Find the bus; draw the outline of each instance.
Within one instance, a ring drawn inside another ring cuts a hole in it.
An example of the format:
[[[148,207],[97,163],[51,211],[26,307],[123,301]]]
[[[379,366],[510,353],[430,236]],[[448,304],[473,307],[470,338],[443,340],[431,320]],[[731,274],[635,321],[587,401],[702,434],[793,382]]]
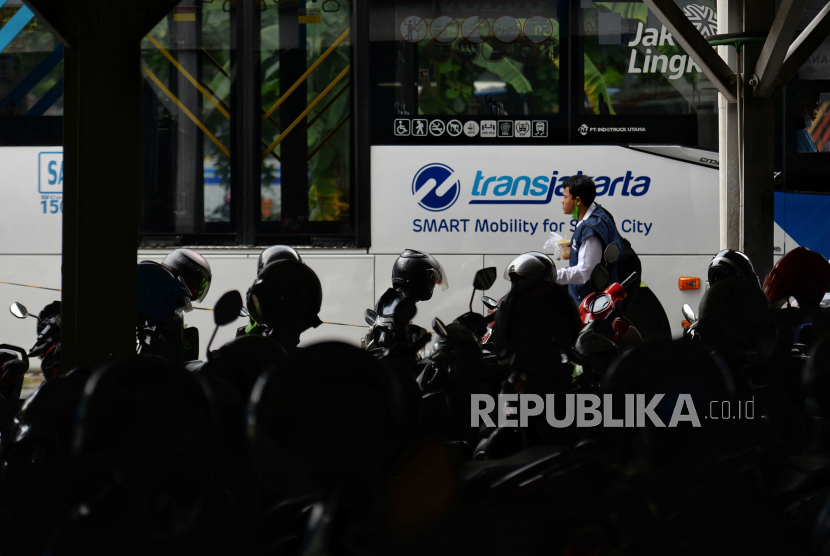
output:
[[[705,291],[707,265],[719,248],[718,91],[641,1],[605,2],[578,0],[341,0],[243,3],[194,1],[176,7],[141,42],[141,112],[123,117],[141,117],[141,153],[123,153],[118,146],[118,122],[113,122],[113,150],[100,156],[142,156],[142,184],[137,206],[111,206],[111,211],[140,211],[138,260],[158,260],[180,245],[197,249],[212,264],[213,282],[204,309],[230,289],[245,293],[255,277],[258,254],[270,244],[293,244],[320,277],[324,292],[321,326],[304,334],[303,343],[332,339],[358,344],[368,328],[363,314],[391,284],[391,266],[404,248],[435,254],[447,271],[451,288],[422,303],[414,322],[428,329],[436,315],[447,321],[468,310],[475,270],[495,265],[500,272],[523,251],[551,251],[558,238],[570,238],[576,222],[560,208],[563,179],[582,172],[597,183],[597,202],[610,211],[643,263],[643,282],[663,304],[676,336],[681,334],[681,305],[696,307]],[[62,150],[62,46],[20,1],[8,0],[0,12],[4,26],[17,19],[16,33],[0,48],[0,160],[3,200],[0,209],[0,291],[7,305],[17,300],[35,312],[61,295]],[[823,45],[779,99],[775,236],[771,250],[776,257],[801,244],[830,256],[825,212],[830,146],[830,52]],[[675,0],[705,38],[718,33],[716,0]],[[0,319],[3,342],[30,347],[35,339],[33,321],[23,322],[8,314]],[[207,338],[213,328],[211,312],[196,309],[184,318]],[[815,152],[797,152],[797,139],[806,130],[814,138]],[[253,75],[236,70],[240,56],[254,56]],[[509,282],[500,278],[487,295],[498,298],[508,292]],[[816,114],[810,121],[799,115],[817,93]],[[216,346],[233,338],[236,325],[219,330]],[[242,40],[247,33],[257,37],[254,52]],[[237,9],[256,9],[253,18],[238,17]],[[816,13],[808,8],[801,29]],[[106,253],[101,254],[101,272],[106,272]],[[259,174],[259,183],[242,180]]]

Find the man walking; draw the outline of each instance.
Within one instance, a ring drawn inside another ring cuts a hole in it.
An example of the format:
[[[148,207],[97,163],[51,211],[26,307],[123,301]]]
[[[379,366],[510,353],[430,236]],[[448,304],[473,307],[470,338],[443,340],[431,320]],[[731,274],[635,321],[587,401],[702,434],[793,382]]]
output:
[[[611,243],[616,242],[621,250],[623,246],[622,239],[617,230],[612,216],[594,201],[596,196],[596,186],[590,177],[581,174],[570,177],[564,181],[562,205],[565,214],[570,214],[579,221],[572,237],[569,261],[570,267],[557,270],[556,283],[567,286],[570,294],[578,305],[587,295],[596,291],[590,279],[594,269],[602,260],[604,250]],[[612,282],[619,282],[616,262],[609,266]]]

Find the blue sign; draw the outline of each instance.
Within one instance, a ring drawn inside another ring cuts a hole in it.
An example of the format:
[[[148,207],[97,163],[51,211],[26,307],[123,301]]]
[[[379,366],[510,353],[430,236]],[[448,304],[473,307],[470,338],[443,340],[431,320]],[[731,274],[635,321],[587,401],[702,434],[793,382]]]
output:
[[[42,194],[61,194],[63,187],[63,174],[64,170],[63,163],[63,152],[41,152],[38,156],[38,192]]]
[[[419,205],[426,210],[433,212],[438,212],[446,210],[456,202],[459,196],[461,188],[460,180],[452,181],[454,171],[449,166],[434,162],[423,167],[416,173],[412,183],[412,192],[419,200]],[[437,194],[442,189],[446,189],[442,195]]]

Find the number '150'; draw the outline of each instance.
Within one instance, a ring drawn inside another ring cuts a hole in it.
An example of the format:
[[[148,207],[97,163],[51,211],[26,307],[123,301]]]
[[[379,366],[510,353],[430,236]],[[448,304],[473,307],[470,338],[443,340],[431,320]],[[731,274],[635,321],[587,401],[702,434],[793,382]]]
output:
[[[42,204],[44,214],[48,213],[55,214],[59,212],[62,213],[63,211],[63,201],[54,199],[46,202],[46,200],[41,201],[41,206]]]

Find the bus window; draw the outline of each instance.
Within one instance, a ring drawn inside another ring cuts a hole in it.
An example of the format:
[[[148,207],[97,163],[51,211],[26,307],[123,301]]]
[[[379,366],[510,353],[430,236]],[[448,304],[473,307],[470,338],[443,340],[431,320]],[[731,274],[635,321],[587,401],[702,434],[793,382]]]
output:
[[[662,118],[667,131],[675,130],[678,134],[649,138],[661,142],[685,143],[704,148],[717,149],[717,91],[695,62],[679,45],[646,5],[638,2],[594,2],[578,10],[577,38],[581,49],[582,89],[581,102],[577,101],[576,82],[574,88],[576,115],[631,117],[627,129],[634,134],[618,138],[623,142],[637,142],[637,133],[649,134],[648,123],[655,129],[661,125],[658,121],[647,122],[649,118]],[[716,0],[676,0],[677,4],[706,38],[717,33]],[[684,126],[667,117],[677,116],[684,121],[698,132],[684,135]],[[621,122],[605,121],[618,127]],[[613,136],[605,135],[612,142],[616,142]]]
[[[796,113],[793,123],[796,129],[796,146],[797,152],[802,153],[830,152],[830,115],[827,110],[830,106],[830,94],[824,93],[806,93],[799,96],[796,106]]]
[[[230,90],[231,16],[220,2],[187,7],[177,7],[158,23],[141,41],[142,111],[142,176],[140,228],[142,234],[195,234],[231,230],[230,138],[231,100]]]
[[[351,84],[355,74],[351,71],[352,15],[351,2],[330,0],[322,3],[306,2],[307,8],[298,8],[297,3],[283,2],[277,6],[269,5],[260,13],[261,71],[261,115],[262,153],[259,221],[256,226],[261,233],[275,234],[300,228],[336,231],[352,218],[351,164],[352,136]]]
[[[0,142],[4,145],[58,145],[62,144],[63,84],[63,46],[37,18],[32,11],[19,0],[11,0],[0,7],[0,26],[5,31],[0,38],[0,132]]]
[[[562,79],[565,74],[559,2],[555,0],[506,3],[494,0],[463,2],[452,0],[375,0],[372,4],[371,20],[373,61],[372,92],[376,125],[375,141],[404,136],[409,144],[421,137],[432,141],[469,142],[478,138],[531,137],[534,133],[548,137],[547,121],[567,112]],[[482,131],[480,118],[487,120],[489,116],[509,116],[521,128],[507,134],[487,127]],[[453,117],[465,122],[473,119],[477,125],[466,126],[462,135],[459,123],[453,124]],[[433,124],[437,116],[448,126],[444,134],[441,123]]]

